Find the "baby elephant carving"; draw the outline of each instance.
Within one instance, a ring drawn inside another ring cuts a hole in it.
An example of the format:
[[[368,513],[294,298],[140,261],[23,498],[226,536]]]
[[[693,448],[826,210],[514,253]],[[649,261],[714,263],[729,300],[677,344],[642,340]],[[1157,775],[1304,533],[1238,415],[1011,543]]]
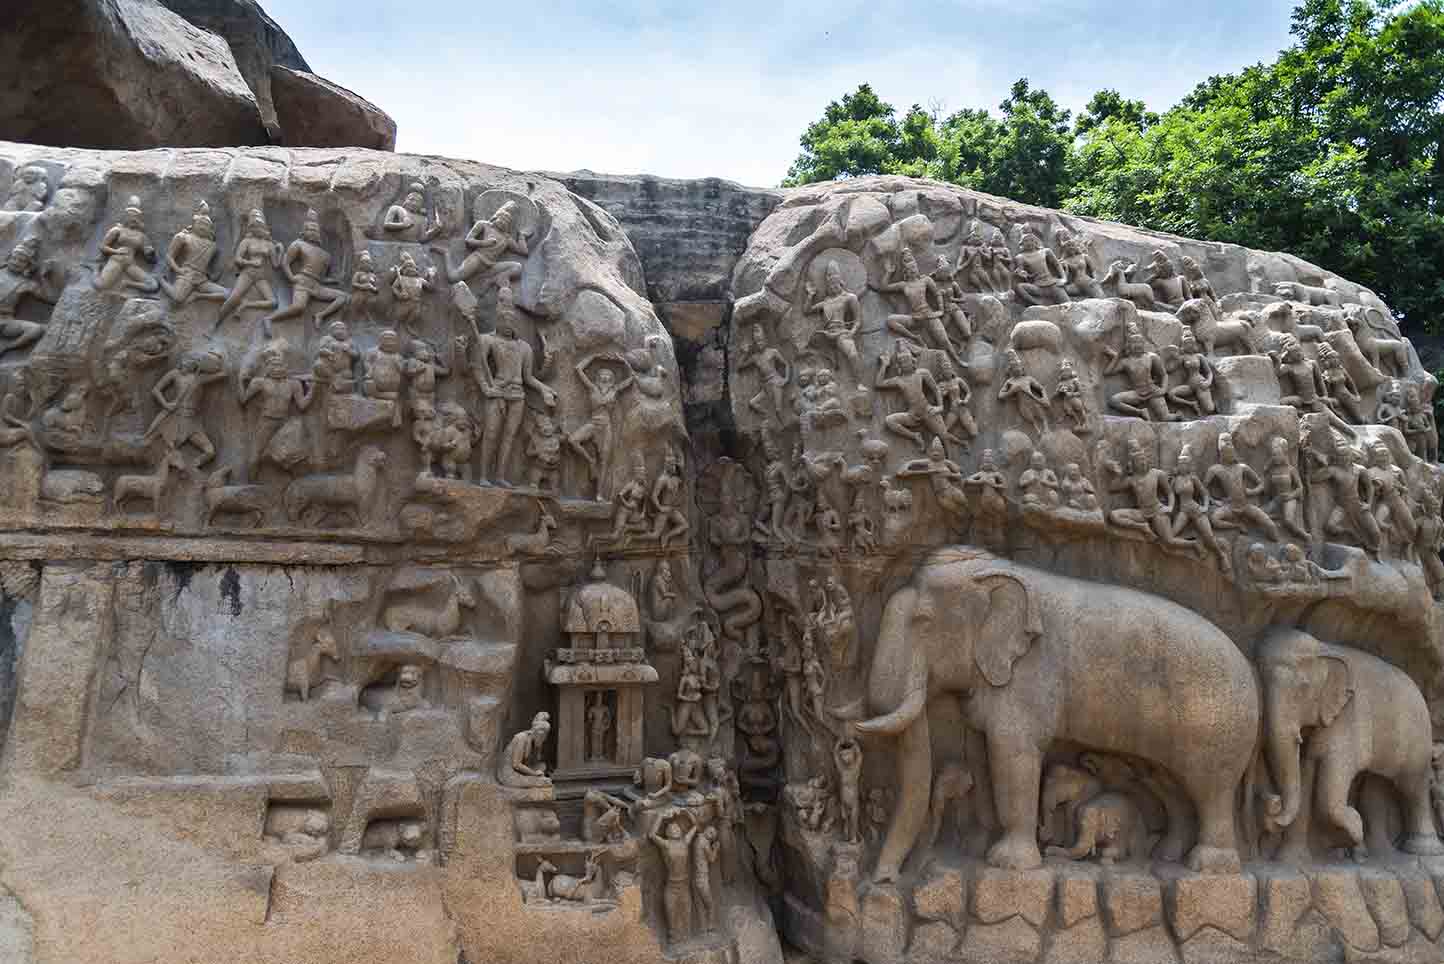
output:
[[[1109,791],[1100,794],[1079,805],[1076,810],[1076,835],[1072,847],[1048,846],[1046,853],[1051,856],[1062,856],[1076,860],[1096,855],[1102,863],[1109,864],[1142,851],[1141,840],[1141,820],[1138,808],[1131,798],[1122,793]]]

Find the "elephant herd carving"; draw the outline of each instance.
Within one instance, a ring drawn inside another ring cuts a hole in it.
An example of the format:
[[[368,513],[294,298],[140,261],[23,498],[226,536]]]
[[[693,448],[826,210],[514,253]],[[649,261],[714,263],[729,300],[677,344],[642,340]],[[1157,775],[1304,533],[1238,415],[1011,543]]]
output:
[[[959,700],[965,725],[953,750],[975,764],[972,807],[995,830],[985,857],[994,866],[1023,870],[1042,863],[1041,837],[1049,855],[1073,858],[1184,860],[1195,872],[1237,872],[1244,854],[1297,863],[1310,858],[1311,833],[1358,859],[1395,848],[1411,854],[1444,855],[1431,808],[1431,717],[1421,690],[1406,673],[1370,653],[1322,642],[1300,628],[1275,627],[1262,634],[1253,661],[1224,632],[1197,614],[1160,597],[1058,575],[966,547],[937,550],[885,604],[865,698],[839,711],[864,738],[893,741],[898,797],[876,862],[874,881],[896,880],[911,853],[937,836],[936,817],[927,835],[930,789],[954,764],[934,760],[949,735],[931,731],[930,715],[943,701]],[[1083,747],[1078,764],[1046,762],[1058,745]],[[1057,810],[1071,842],[1054,841]],[[1145,799],[1158,814],[1150,827]],[[1258,813],[1255,828],[1239,814]]]

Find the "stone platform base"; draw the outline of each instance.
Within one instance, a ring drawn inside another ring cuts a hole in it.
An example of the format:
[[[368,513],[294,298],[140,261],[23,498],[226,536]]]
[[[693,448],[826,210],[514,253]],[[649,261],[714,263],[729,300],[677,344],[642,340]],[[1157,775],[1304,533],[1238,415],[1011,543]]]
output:
[[[1197,875],[1175,865],[1114,867],[1052,861],[1034,871],[1003,871],[972,861],[949,864],[934,862],[911,887],[860,883],[851,892],[836,879],[828,885],[827,908],[815,909],[790,894],[783,903],[780,924],[789,941],[822,961],[879,964],[961,962],[968,964],[1098,964],[1104,962],[1212,964],[1339,961],[1444,962],[1444,859],[1403,858],[1386,868],[1336,864],[1289,868],[1276,865],[1247,866],[1242,874]]]

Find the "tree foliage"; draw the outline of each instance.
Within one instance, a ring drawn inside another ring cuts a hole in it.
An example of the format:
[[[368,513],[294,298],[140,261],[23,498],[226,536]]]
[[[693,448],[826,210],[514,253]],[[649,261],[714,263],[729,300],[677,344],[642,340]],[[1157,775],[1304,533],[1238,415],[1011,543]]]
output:
[[[871,173],[901,173],[928,176],[1027,202],[1201,238],[1287,250],[1376,289],[1412,324],[1444,322],[1444,11],[1444,0],[1302,0],[1293,12],[1293,42],[1274,62],[1207,79],[1161,116],[1112,89],[1098,91],[1075,120],[1044,91],[1018,80],[997,113],[967,108],[943,117],[914,105],[902,119],[866,85],[830,106],[822,119],[809,127],[787,183],[794,184]]]

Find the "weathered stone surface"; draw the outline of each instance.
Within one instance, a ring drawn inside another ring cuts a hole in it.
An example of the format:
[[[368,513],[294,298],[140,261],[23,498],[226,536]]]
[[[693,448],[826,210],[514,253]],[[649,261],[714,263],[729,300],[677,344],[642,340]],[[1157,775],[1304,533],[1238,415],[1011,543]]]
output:
[[[948,923],[941,921],[933,921],[919,926],[914,929],[907,951],[907,960],[919,964],[939,964],[956,959],[955,951],[959,942],[957,931]]]
[[[311,72],[277,64],[270,68],[270,92],[281,131],[280,142],[293,147],[358,147],[389,151],[395,148],[397,123],[384,112],[360,96]]]
[[[1241,942],[1247,942],[1253,935],[1257,910],[1257,881],[1251,874],[1186,876],[1178,878],[1169,885],[1168,904],[1170,923],[1179,941],[1187,942],[1201,927],[1210,926]]]
[[[268,139],[255,96],[245,82],[226,43],[152,0],[65,0],[59,3],[17,0],[0,13],[0,115],[7,138],[94,148],[265,144]]]
[[[1096,915],[1098,911],[1098,880],[1093,874],[1071,870],[1060,875],[1057,882],[1057,904],[1060,923],[1065,928],[1072,928],[1077,922]]]
[[[1098,964],[1106,959],[1108,941],[1101,918],[1095,915],[1083,919],[1071,926],[1052,934],[1044,960],[1044,964]]]
[[[1204,926],[1180,946],[1180,951],[1183,964],[1252,964],[1258,956],[1248,944],[1210,926]]]
[[[1019,871],[986,868],[973,880],[971,909],[973,918],[984,924],[994,924],[1018,915],[1034,927],[1040,927],[1047,917],[1052,895],[1054,882],[1052,873],[1046,869]]]
[[[1380,948],[1380,930],[1370,913],[1361,890],[1357,871],[1341,869],[1321,869],[1310,873],[1313,887],[1314,904],[1329,924],[1333,926],[1344,943],[1359,951],[1371,952]]]
[[[1402,887],[1410,921],[1431,941],[1437,940],[1444,929],[1444,911],[1432,879],[1425,871],[1411,869],[1400,871],[1399,880]]]
[[[0,888],[0,958],[15,964],[33,964],[33,924],[28,913],[14,896]]]
[[[934,865],[926,879],[913,889],[912,902],[915,915],[924,921],[946,921],[960,928],[966,919],[967,897],[967,884],[959,869]]]
[[[1160,922],[1162,918],[1162,894],[1159,881],[1151,876],[1136,874],[1118,874],[1105,877],[1102,883],[1103,905],[1110,933],[1115,936],[1127,935]]]
[[[964,961],[985,961],[1000,964],[1030,964],[1038,959],[1042,949],[1041,937],[1036,929],[1020,916],[1014,916],[999,923],[971,923],[958,950],[958,957]]]
[[[1178,953],[1171,937],[1163,926],[1155,925],[1123,935],[1110,938],[1108,960],[1117,964],[1164,964],[1178,960]]]
[[[1364,869],[1360,872],[1359,881],[1366,905],[1377,923],[1381,942],[1391,947],[1401,946],[1408,938],[1410,930],[1410,921],[1405,893],[1397,876],[1385,870]]]
[[[866,960],[900,960],[908,944],[909,932],[909,919],[905,900],[897,888],[889,886],[874,886],[863,896],[861,913],[860,954]]]
[[[291,39],[255,0],[159,0],[163,5],[192,23],[223,38],[228,44],[241,74],[256,97],[262,120],[273,142],[280,142],[281,130],[272,100],[270,71],[273,64],[301,71],[311,71],[309,66]],[[300,146],[328,146],[321,144],[301,144]]]

